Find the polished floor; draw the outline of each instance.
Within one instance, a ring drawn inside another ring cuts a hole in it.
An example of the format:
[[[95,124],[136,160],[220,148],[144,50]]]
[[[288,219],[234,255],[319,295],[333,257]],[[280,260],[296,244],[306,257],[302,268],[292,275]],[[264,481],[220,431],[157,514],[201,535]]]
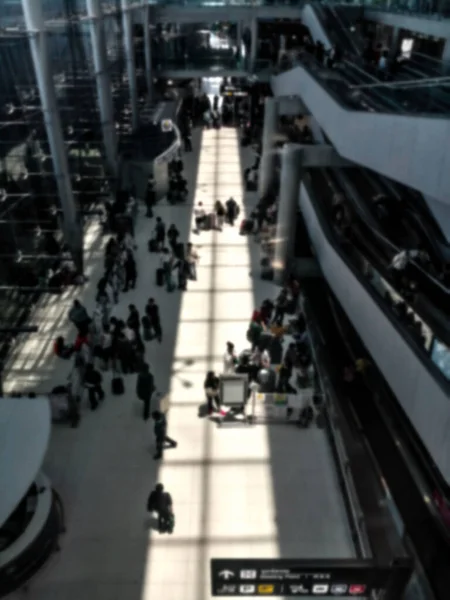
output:
[[[194,201],[209,205],[234,195],[244,215],[256,203],[256,194],[243,195],[241,172],[252,160],[249,150],[241,151],[234,128],[196,132],[193,153],[184,156],[191,197],[186,206],[157,206],[156,214],[179,228],[182,241],[190,240],[197,245],[200,258],[197,282],[190,282],[188,292],[170,294],[154,286],[156,258],[147,252],[147,243],[155,222],[140,216],[136,232],[139,279],[137,289],[122,296],[114,312],[125,317],[131,302],[141,311],[150,295],[159,303],[164,333],[163,343],[147,342],[147,358],[154,371],[158,389],[170,398],[169,435],[178,441],[178,448],[166,452],[162,462],[153,461],[154,443],[151,423],[141,420],[142,407],[135,395],[136,376],[126,376],[126,394],[118,398],[108,393],[104,404],[93,414],[83,405],[81,426],[75,430],[55,426],[44,469],[63,498],[67,513],[67,532],[62,541],[62,549],[32,583],[28,596],[29,600],[206,600],[210,598],[209,559],[240,557],[347,558],[354,554],[330,450],[323,431],[316,429],[303,430],[281,425],[223,428],[199,416],[199,407],[203,402],[203,381],[207,370],[221,371],[226,341],[234,342],[238,351],[246,346],[245,334],[252,309],[265,298],[277,295],[275,285],[259,280],[259,254],[256,244],[227,225],[222,232],[192,233]],[[65,380],[68,366],[51,357],[51,341],[58,334],[74,335],[67,323],[67,312],[75,295],[73,291],[61,298],[52,298],[42,303],[35,318],[41,329],[16,350],[4,388],[44,391]],[[158,535],[145,512],[146,498],[157,481],[164,484],[173,496],[177,524],[173,535]],[[78,296],[92,310],[96,283],[101,274],[103,240],[94,224],[86,238],[86,254],[90,280]],[[110,392],[110,374],[105,375],[105,389]]]

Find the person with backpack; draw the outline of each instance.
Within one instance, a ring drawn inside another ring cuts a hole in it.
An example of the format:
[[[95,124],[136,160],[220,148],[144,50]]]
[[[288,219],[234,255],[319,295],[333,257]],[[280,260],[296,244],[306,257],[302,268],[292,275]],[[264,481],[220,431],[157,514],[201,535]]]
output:
[[[148,363],[143,362],[137,379],[136,392],[137,397],[144,403],[143,414],[143,420],[146,421],[149,419],[150,413],[151,398],[155,389],[154,380],[154,376],[150,371]]]
[[[153,459],[158,460],[162,458],[163,454],[164,445],[168,444],[169,447],[174,448],[177,446],[177,442],[170,438],[167,434],[167,420],[165,415],[159,411],[153,411],[152,416],[154,423],[154,432],[156,440],[156,453]]]
[[[164,490],[164,486],[161,484],[157,484],[150,494],[147,503],[147,511],[151,513],[154,512],[158,514],[158,529],[159,533],[173,533],[175,521],[172,498],[170,494]]]

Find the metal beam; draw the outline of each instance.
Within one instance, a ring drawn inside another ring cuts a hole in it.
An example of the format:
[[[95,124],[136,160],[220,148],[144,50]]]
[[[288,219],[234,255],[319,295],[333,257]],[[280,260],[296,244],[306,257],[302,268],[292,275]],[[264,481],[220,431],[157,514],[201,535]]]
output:
[[[63,212],[63,228],[65,239],[71,251],[77,267],[82,274],[83,270],[83,240],[82,229],[73,194],[67,156],[58,109],[56,95],[47,44],[47,39],[41,2],[40,0],[21,0],[27,29],[31,34],[29,39],[36,77],[39,90],[47,135],[51,150],[53,165],[61,204]]]

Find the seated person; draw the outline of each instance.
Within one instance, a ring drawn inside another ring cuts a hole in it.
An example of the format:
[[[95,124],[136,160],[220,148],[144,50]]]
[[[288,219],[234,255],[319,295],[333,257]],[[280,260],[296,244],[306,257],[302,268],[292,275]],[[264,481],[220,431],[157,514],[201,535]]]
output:
[[[73,345],[66,345],[65,340],[63,336],[59,336],[54,342],[53,349],[54,353],[56,356],[65,360],[70,359],[75,349]]]

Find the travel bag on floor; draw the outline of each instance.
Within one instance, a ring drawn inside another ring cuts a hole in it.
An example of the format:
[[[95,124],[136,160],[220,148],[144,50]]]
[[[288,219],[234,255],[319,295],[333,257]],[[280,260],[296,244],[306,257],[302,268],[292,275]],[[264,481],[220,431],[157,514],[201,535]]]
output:
[[[156,271],[156,285],[160,287],[162,287],[164,283],[164,269],[162,268],[158,268]]]
[[[112,394],[115,395],[123,395],[125,390],[123,378],[119,376],[116,376],[112,379],[111,384]]]
[[[156,253],[158,248],[156,239],[150,239],[148,243],[148,251],[151,253]]]
[[[246,235],[250,234],[253,230],[253,221],[250,219],[245,219],[241,222],[240,229],[240,234],[242,235]]]

